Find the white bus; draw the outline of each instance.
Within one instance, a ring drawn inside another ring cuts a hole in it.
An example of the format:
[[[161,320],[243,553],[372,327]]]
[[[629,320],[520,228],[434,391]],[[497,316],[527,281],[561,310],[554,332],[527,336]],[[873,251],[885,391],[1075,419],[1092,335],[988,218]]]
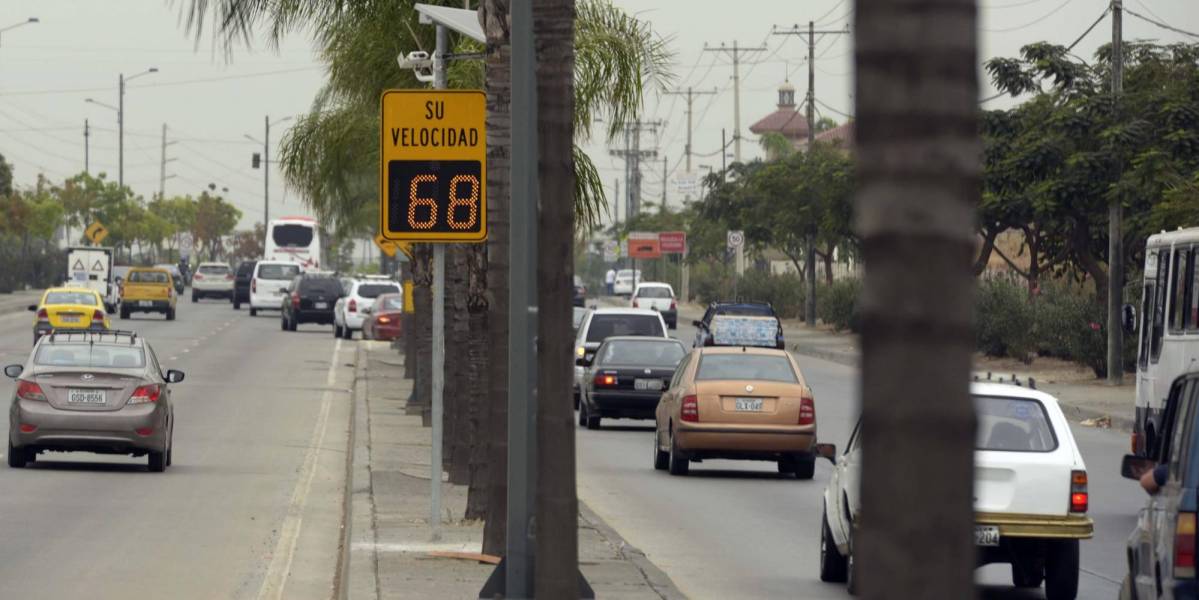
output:
[[[271,220],[267,226],[265,251],[263,259],[269,261],[289,261],[299,264],[303,270],[319,270],[322,264],[320,232],[317,221],[309,217],[295,216]]]
[[[1147,239],[1142,300],[1139,311],[1135,317],[1139,338],[1136,378],[1135,420],[1132,444],[1134,452],[1144,455],[1156,453],[1159,442],[1158,432],[1162,431],[1163,408],[1172,383],[1180,374],[1199,369],[1199,253],[1199,227],[1152,235]],[[1130,328],[1134,312],[1125,308],[1126,329]]]

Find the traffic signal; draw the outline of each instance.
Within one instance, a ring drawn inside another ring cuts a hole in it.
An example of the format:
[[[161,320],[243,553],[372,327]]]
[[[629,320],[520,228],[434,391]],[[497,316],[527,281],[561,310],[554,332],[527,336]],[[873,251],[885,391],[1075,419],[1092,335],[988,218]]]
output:
[[[252,168],[256,169],[260,168],[261,158],[260,153],[253,153],[252,158]]]

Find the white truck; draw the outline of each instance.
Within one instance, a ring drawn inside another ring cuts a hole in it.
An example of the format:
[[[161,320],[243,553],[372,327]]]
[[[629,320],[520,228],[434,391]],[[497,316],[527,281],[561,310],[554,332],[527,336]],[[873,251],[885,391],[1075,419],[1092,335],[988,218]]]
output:
[[[101,247],[72,247],[67,249],[67,286],[93,289],[103,297],[107,313],[113,314],[120,302],[119,287],[113,283],[113,256],[111,248]]]

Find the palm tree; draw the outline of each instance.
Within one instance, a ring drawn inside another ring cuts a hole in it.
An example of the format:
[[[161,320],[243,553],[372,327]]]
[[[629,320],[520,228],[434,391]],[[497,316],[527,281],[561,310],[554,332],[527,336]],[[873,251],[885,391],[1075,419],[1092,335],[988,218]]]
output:
[[[863,467],[861,476],[862,524],[853,541],[862,595],[867,598],[973,598],[973,573],[976,551],[972,540],[974,415],[968,387],[974,341],[971,329],[974,279],[971,273],[976,205],[980,198],[980,148],[977,118],[976,6],[974,0],[859,0],[856,9],[856,156],[858,179],[856,219],[865,261],[865,284],[862,300],[862,345]],[[912,540],[929,540],[914,550]]]

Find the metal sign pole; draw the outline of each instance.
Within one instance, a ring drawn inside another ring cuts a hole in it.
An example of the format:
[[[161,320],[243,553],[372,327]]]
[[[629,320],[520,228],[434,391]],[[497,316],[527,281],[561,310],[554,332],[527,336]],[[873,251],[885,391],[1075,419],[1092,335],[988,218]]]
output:
[[[445,246],[441,243],[433,243],[432,318],[431,407],[432,434],[430,474],[431,485],[430,506],[431,540],[436,541],[441,540],[441,501],[443,428],[443,409],[445,342],[444,308],[445,300]],[[444,56],[447,50],[447,36],[444,27],[437,25],[435,53],[433,59],[434,89],[446,89],[447,81]]]

